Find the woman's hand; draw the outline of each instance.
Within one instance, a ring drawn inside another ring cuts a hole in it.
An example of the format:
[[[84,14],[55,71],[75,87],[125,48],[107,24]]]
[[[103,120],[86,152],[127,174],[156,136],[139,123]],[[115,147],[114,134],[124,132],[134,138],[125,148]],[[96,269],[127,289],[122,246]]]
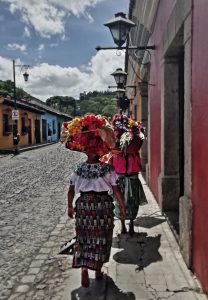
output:
[[[73,218],[74,213],[74,209],[71,205],[71,207],[68,207],[68,216],[71,218]]]

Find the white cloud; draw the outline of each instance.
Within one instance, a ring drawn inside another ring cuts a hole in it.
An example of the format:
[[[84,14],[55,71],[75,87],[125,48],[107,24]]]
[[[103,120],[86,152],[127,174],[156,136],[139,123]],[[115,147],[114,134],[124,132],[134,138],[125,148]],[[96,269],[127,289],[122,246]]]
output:
[[[13,65],[11,60],[3,57],[1,55],[0,57],[0,79],[3,80],[14,80],[12,79],[13,69]]]
[[[15,43],[11,44],[9,44],[7,45],[7,49],[10,50],[14,51],[19,50],[24,53],[26,53],[27,49],[26,45],[24,44],[22,45]]]
[[[22,34],[26,37],[30,37],[31,35],[31,34],[28,27],[26,25],[24,28],[24,33]]]
[[[49,44],[50,47],[53,48],[58,46],[58,43],[53,43]]]
[[[10,3],[10,9],[11,13],[21,12],[22,17],[22,21],[27,25],[31,26],[43,37],[49,38],[52,35],[59,34],[64,36],[64,31],[65,19],[69,14],[73,14],[78,17],[78,16],[83,15],[91,22],[93,21],[92,17],[87,10],[88,8],[93,7],[98,3],[105,0],[72,0],[68,1],[52,0],[34,0],[30,1],[20,0],[1,0],[4,2]]]
[[[40,44],[38,48],[38,51],[43,51],[45,49],[45,45],[44,44]]]
[[[84,14],[87,8],[90,7],[95,7],[97,3],[104,1],[102,0],[73,0],[67,1],[53,0],[49,0],[50,3],[67,11],[72,13],[77,16],[81,15],[79,14]]]
[[[28,70],[29,75],[29,79],[27,83],[25,83],[22,77],[19,73],[16,79],[17,86],[20,86],[30,94],[44,101],[48,98],[55,95],[66,96],[70,96],[78,98],[80,93],[84,91],[88,92],[95,90],[104,91],[108,89],[108,85],[115,85],[114,78],[110,74],[118,67],[124,68],[124,54],[121,56],[116,56],[115,51],[100,51],[91,59],[90,63],[81,70],[75,67],[63,67],[56,65],[51,65],[44,63],[35,66]],[[12,67],[9,73],[8,64],[12,66],[12,62],[0,56],[0,80],[12,79]]]

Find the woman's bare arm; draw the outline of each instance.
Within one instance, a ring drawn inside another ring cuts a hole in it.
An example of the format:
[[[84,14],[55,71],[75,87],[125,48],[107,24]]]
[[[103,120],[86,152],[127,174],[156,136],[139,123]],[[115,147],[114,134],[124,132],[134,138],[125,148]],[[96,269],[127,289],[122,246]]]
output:
[[[75,195],[74,186],[70,186],[69,190],[68,191],[68,216],[72,218],[73,218],[74,211],[73,206],[73,200]]]

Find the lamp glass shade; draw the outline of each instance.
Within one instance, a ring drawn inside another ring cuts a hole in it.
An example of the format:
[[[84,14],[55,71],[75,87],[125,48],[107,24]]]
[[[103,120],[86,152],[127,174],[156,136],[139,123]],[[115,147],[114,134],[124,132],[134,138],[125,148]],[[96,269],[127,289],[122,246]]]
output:
[[[127,73],[120,68],[117,68],[119,69],[115,69],[117,70],[110,75],[114,76],[115,81],[117,85],[123,85],[123,87],[126,83]]]
[[[111,27],[110,30],[112,36],[115,44],[119,47],[121,47],[126,41],[130,28],[127,28],[124,23],[123,25],[122,23],[120,24],[116,24]]]
[[[24,74],[23,72],[23,76],[26,83],[27,82],[29,77],[29,75],[26,71]]]
[[[121,12],[118,13],[114,15],[116,17],[104,24],[104,25],[108,27],[109,28],[113,38],[115,44],[119,47],[120,47],[125,43],[129,32],[131,28],[135,26],[135,23],[128,19],[127,19],[125,14]]]
[[[125,89],[117,89],[116,94],[119,99],[123,98],[126,91]]]

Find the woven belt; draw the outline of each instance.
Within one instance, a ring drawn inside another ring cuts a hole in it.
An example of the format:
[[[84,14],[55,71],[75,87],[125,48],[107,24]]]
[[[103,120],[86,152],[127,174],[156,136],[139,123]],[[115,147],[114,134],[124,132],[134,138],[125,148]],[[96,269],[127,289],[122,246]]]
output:
[[[98,192],[91,190],[93,191],[84,191],[86,192],[80,191],[80,193],[81,195],[92,194],[107,195],[108,195],[108,191],[104,191]]]

